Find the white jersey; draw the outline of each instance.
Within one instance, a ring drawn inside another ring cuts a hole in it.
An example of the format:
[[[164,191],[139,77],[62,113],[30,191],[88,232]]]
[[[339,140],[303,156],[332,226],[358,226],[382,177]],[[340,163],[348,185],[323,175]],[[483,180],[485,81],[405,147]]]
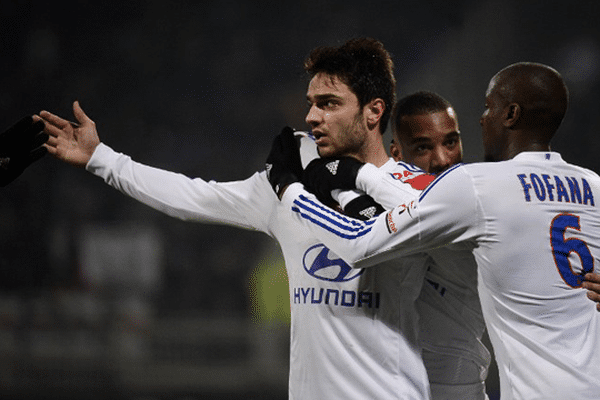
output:
[[[485,381],[492,356],[482,342],[482,338],[485,328],[477,287],[477,267],[473,253],[468,248],[456,249],[442,248],[428,250],[429,262],[424,284],[416,304],[419,316],[419,336],[422,354],[431,387],[433,400],[481,400],[486,398]],[[414,198],[413,188],[424,189],[430,182],[430,176],[421,176],[422,171],[414,166],[401,162],[397,162],[397,171],[388,171],[387,177],[393,179],[381,179],[381,169],[371,176],[367,173],[361,174],[364,188],[369,190],[369,194],[386,209],[392,209],[400,203]]]
[[[425,271],[424,259],[420,257],[403,260],[402,265],[396,260],[384,262],[377,269],[354,270],[332,252],[286,209],[273,192],[264,172],[256,173],[246,180],[226,183],[209,182],[135,163],[128,157],[100,143],[86,168],[120,191],[160,211],[184,220],[225,224],[261,231],[278,240],[284,257],[289,281],[291,320],[289,399],[429,399],[429,387],[417,340],[417,319],[414,303],[419,294]],[[382,168],[395,167],[391,161]]]
[[[595,202],[600,191],[600,177],[591,171],[566,163],[556,152],[525,152],[506,162],[474,164],[454,167],[442,174],[416,199],[372,220],[354,223],[351,227],[331,215],[328,221],[317,218],[313,208],[305,206],[304,198],[314,201],[298,184],[290,185],[283,198],[299,221],[303,221],[332,249],[345,256],[356,267],[363,267],[402,255],[446,245],[470,247],[478,266],[478,288],[485,320],[496,355],[503,400],[522,399],[597,399],[600,392],[600,315],[581,287],[582,275],[587,272],[599,272],[600,242],[600,213]]]

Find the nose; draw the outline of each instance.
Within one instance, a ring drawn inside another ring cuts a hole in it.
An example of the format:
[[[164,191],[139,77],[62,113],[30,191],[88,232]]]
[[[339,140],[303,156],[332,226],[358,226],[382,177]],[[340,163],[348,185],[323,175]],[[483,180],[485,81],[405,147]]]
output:
[[[321,116],[318,108],[314,105],[312,105],[309,110],[305,118],[306,123],[313,127],[313,128],[319,125],[321,118]]]
[[[430,163],[430,173],[438,173],[443,171],[450,167],[451,163],[451,159],[449,154],[447,150],[442,147],[438,147],[434,149]]]

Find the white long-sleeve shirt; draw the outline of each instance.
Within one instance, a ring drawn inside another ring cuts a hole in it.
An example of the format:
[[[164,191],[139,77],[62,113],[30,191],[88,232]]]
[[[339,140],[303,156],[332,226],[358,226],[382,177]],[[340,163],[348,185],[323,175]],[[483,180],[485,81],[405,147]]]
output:
[[[344,255],[353,267],[364,268],[399,256],[446,246],[453,251],[471,251],[477,261],[479,294],[486,323],[495,352],[500,376],[502,399],[597,399],[600,392],[600,316],[581,288],[581,277],[585,272],[598,271],[600,252],[600,212],[596,203],[600,189],[600,177],[591,171],[567,163],[555,152],[525,152],[508,161],[495,163],[480,163],[454,167],[441,175],[419,196],[372,220],[347,222],[342,216],[323,212],[317,201],[298,184],[291,185],[281,199],[297,218],[334,251]],[[367,185],[376,171],[368,165],[364,172],[371,178],[361,182],[362,169],[356,184]]]
[[[246,180],[224,183],[189,178],[183,175],[154,168],[134,162],[127,156],[116,152],[101,143],[85,168],[116,189],[168,215],[189,221],[226,224],[263,232],[278,240],[284,257],[289,281],[291,312],[289,399],[429,399],[429,389],[426,372],[420,354],[417,336],[418,326],[414,303],[419,294],[425,272],[425,262],[423,256],[384,262],[376,269],[356,270],[347,265],[339,256],[332,252],[283,206],[273,192],[264,172],[256,173]],[[381,168],[396,168],[396,164],[391,161]]]

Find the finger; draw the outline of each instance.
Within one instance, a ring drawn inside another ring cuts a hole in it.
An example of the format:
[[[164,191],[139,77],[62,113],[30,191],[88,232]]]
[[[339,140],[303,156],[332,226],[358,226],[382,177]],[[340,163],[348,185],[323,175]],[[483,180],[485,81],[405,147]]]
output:
[[[50,136],[53,137],[57,137],[61,136],[66,137],[70,137],[71,135],[63,129],[52,124],[46,124],[44,128],[44,132]]]
[[[584,277],[586,281],[591,282],[600,283],[600,274],[596,273],[587,273]]]
[[[58,116],[47,111],[41,111],[39,115],[44,121],[49,123],[45,125],[51,124],[61,129],[66,127],[70,125],[68,120],[66,120]]]
[[[596,293],[600,294],[600,284],[595,283],[585,281],[587,282],[583,282],[582,287],[587,290],[590,291],[596,292]]]
[[[50,141],[46,143],[42,146],[44,147],[48,150],[46,151],[53,156],[55,156],[57,153],[57,148],[49,143],[51,141],[49,140]]]
[[[588,291],[587,294],[588,299],[597,303],[596,306],[599,311],[600,309],[600,295],[594,292]]]
[[[48,147],[52,147],[54,148],[58,147],[59,143],[59,139],[55,137],[51,136],[49,136],[48,140],[43,145],[48,148]]]
[[[600,295],[597,291],[589,290],[586,292],[588,298],[597,302],[600,302]]]
[[[75,116],[75,117],[80,124],[93,123],[93,122],[85,113],[81,107],[78,101],[75,101],[73,105],[73,112]]]

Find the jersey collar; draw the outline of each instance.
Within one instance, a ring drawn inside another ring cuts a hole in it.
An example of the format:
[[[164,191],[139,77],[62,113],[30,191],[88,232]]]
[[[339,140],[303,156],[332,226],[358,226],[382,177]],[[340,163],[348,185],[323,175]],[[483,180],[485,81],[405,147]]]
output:
[[[559,153],[551,151],[544,152],[536,151],[527,151],[517,154],[512,160],[526,160],[541,161],[564,162],[564,161]]]

